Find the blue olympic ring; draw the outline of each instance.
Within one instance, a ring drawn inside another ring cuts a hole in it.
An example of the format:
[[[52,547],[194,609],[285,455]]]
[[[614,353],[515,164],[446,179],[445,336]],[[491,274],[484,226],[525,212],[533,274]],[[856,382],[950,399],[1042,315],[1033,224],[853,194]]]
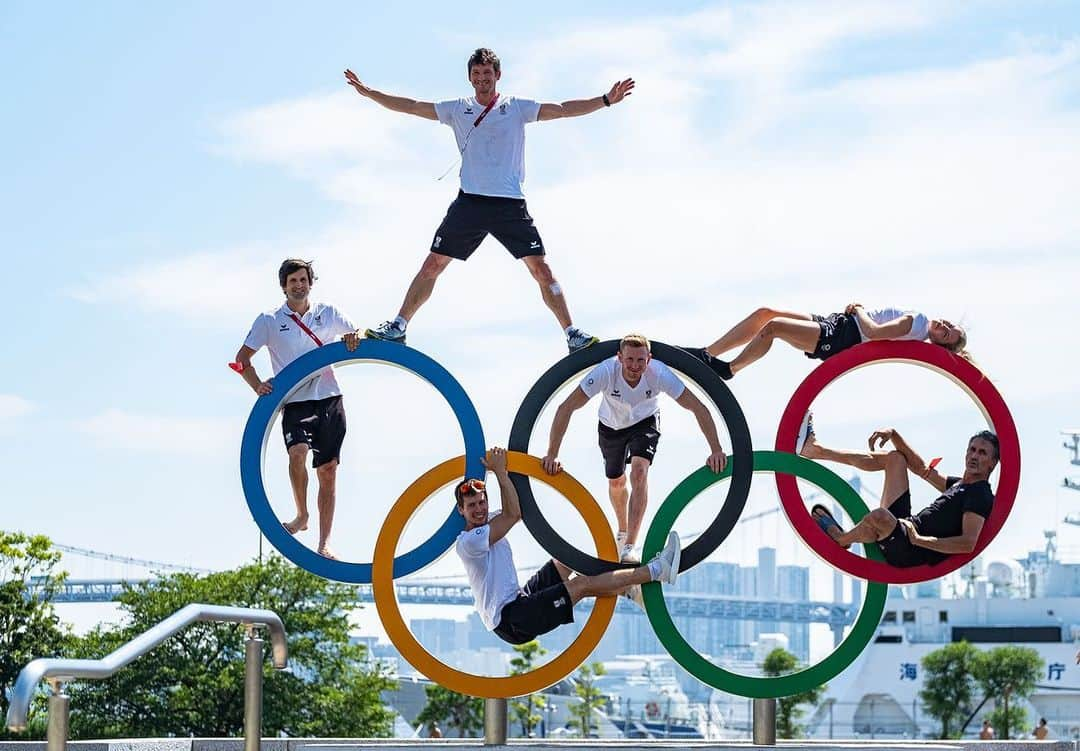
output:
[[[448,402],[460,424],[465,444],[466,478],[483,478],[486,473],[481,461],[485,455],[486,445],[478,414],[464,389],[446,369],[423,353],[400,344],[365,338],[354,352],[348,352],[343,342],[325,345],[303,355],[284,368],[273,380],[274,391],[257,399],[248,420],[242,437],[240,463],[242,488],[253,519],[271,545],[296,565],[324,578],[350,583],[366,584],[372,581],[372,564],[331,560],[320,555],[301,543],[286,531],[271,507],[263,481],[263,458],[273,419],[289,395],[314,373],[336,363],[355,361],[378,361],[398,366],[429,382]],[[393,577],[404,576],[419,570],[436,560],[452,546],[456,537],[464,527],[464,518],[452,507],[448,517],[434,534],[418,547],[394,559]]]

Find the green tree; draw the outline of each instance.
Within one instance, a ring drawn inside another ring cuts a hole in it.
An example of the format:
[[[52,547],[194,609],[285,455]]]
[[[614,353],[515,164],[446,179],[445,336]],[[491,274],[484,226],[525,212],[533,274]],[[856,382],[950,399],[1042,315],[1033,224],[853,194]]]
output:
[[[520,725],[523,737],[530,737],[536,727],[542,720],[542,712],[548,707],[548,700],[541,694],[531,694],[525,697],[520,697],[510,702],[510,709]],[[511,675],[518,675],[529,672],[534,669],[536,660],[548,652],[538,641],[533,640],[523,644],[513,646],[517,656],[510,661]]]
[[[1026,721],[1026,712],[1021,707],[1018,714],[1016,700],[1027,698],[1032,692],[1044,666],[1044,662],[1036,650],[1032,648],[1009,645],[994,648],[982,654],[974,667],[973,674],[987,699],[994,699],[998,719],[993,723],[999,739],[1009,740],[1011,728],[1021,727]]]
[[[776,719],[776,728],[779,738],[800,738],[803,728],[797,721],[805,714],[804,705],[817,706],[827,686],[822,685],[813,689],[790,696],[777,698]],[[795,655],[778,646],[767,655],[762,665],[763,673],[768,676],[779,676],[795,672],[800,666]]]
[[[459,738],[476,737],[483,728],[483,699],[463,695],[433,683],[425,687],[427,702],[416,718],[416,723],[422,725],[441,722],[448,728],[457,728]]]
[[[73,656],[99,659],[191,602],[271,609],[282,618],[288,635],[289,671],[278,671],[264,660],[263,730],[266,735],[313,736],[388,736],[393,714],[381,704],[380,692],[395,685],[380,668],[368,665],[364,646],[350,643],[348,615],[356,607],[354,589],[298,569],[277,555],[263,562],[205,576],[175,574],[125,590],[119,601],[128,621],[122,627],[100,626],[76,643]],[[227,737],[241,734],[243,729],[244,647],[243,628],[234,624],[195,623],[104,681],[77,681],[71,684],[71,730],[75,738],[193,736]]]
[[[961,721],[971,715],[976,685],[973,676],[976,664],[981,658],[980,651],[966,641],[948,644],[927,654],[921,661],[924,674],[924,688],[919,692],[925,711],[940,722],[940,739],[960,738],[963,729]]]
[[[588,738],[597,726],[594,716],[594,710],[604,704],[604,698],[600,690],[595,684],[598,677],[605,674],[604,664],[597,662],[580,666],[575,676],[575,694],[580,701],[569,706],[570,713],[576,720],[582,738]]]
[[[52,602],[67,574],[57,569],[61,557],[47,537],[0,530],[0,719],[6,716],[9,705],[8,694],[22,668],[34,658],[57,656],[63,652],[70,634],[59,624]],[[42,737],[44,733],[44,720],[41,700],[34,702],[28,727],[30,736]],[[0,737],[9,737],[5,727],[0,727]],[[26,739],[27,735],[20,733],[19,738]]]

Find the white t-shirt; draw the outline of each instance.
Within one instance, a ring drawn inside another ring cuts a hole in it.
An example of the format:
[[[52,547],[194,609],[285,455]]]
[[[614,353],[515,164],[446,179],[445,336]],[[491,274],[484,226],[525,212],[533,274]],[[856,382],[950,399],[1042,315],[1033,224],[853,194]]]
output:
[[[519,595],[520,588],[510,545],[505,536],[489,546],[490,524],[460,532],[454,548],[464,564],[474,597],[474,605],[486,627],[491,630],[497,627],[501,619],[501,609]],[[489,519],[500,513],[495,512],[489,515]]]
[[[674,399],[679,398],[686,387],[679,377],[665,364],[654,359],[650,360],[636,387],[629,386],[623,378],[622,365],[614,357],[597,365],[580,383],[580,388],[590,398],[602,392],[603,397],[599,410],[599,421],[611,429],[623,429],[658,413],[658,395],[664,393]]]
[[[928,337],[930,324],[928,318],[920,312],[909,310],[901,310],[897,308],[883,308],[875,310],[865,310],[867,316],[877,324],[884,324],[906,315],[912,315],[912,325],[910,331],[905,335],[893,337],[894,340],[911,340],[922,341]],[[867,341],[868,337],[862,330],[860,325],[859,330],[862,341]],[[859,321],[857,315],[855,321]]]
[[[315,342],[291,317],[292,311],[286,303],[276,310],[260,314],[256,319],[243,345],[255,350],[268,346],[273,372],[275,376],[292,361],[317,347]],[[332,342],[338,337],[356,330],[354,323],[334,306],[314,301],[300,320],[325,344]],[[324,399],[341,393],[331,368],[324,368],[308,380],[287,399],[286,403]]]
[[[525,178],[524,145],[525,140],[524,125],[537,120],[540,104],[535,101],[500,94],[496,104],[477,127],[473,125],[485,108],[472,97],[436,102],[435,107],[439,121],[453,128],[458,148],[462,152],[462,165],[459,173],[461,188],[467,194],[524,199],[523,184]]]

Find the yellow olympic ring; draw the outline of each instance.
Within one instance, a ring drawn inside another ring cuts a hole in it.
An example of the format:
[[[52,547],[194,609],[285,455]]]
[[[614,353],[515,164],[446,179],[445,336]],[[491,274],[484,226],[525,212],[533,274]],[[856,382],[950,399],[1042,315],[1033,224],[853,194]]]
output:
[[[499,677],[473,675],[453,668],[435,658],[413,636],[403,618],[396,597],[393,580],[393,564],[396,547],[405,526],[420,506],[440,490],[463,477],[465,466],[464,455],[440,463],[422,475],[407,488],[390,509],[376,541],[372,564],[372,588],[377,611],[391,641],[406,661],[425,676],[444,687],[462,694],[490,698],[508,698],[528,695],[553,685],[567,676],[587,659],[604,634],[616,608],[616,598],[612,596],[597,598],[591,614],[580,634],[562,654],[531,672],[519,675]],[[511,450],[507,454],[509,470],[544,482],[567,498],[583,516],[601,559],[618,561],[616,544],[608,522],[600,506],[584,486],[565,471],[553,476],[544,471],[539,458]]]

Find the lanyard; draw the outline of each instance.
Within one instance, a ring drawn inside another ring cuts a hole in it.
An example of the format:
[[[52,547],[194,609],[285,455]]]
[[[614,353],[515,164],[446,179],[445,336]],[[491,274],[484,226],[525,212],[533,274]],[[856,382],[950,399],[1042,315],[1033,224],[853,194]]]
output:
[[[474,129],[480,125],[483,120],[492,109],[498,100],[500,95],[496,92],[490,102],[476,119],[473,126]]]
[[[323,346],[323,343],[302,321],[295,313],[291,313],[290,316],[295,322],[319,347]]]

